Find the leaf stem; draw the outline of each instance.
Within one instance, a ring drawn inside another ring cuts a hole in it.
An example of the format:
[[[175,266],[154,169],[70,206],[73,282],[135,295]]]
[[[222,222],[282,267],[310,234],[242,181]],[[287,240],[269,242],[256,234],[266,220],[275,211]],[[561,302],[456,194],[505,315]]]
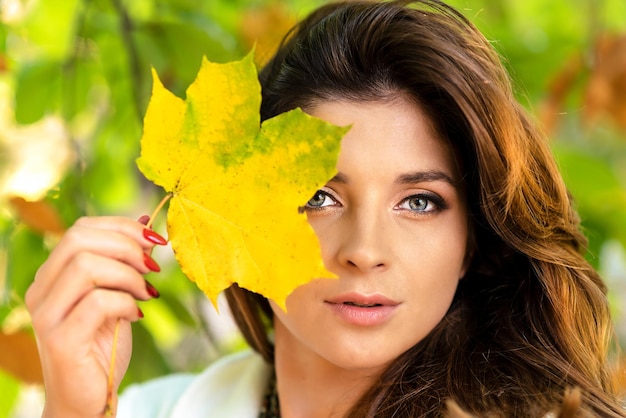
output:
[[[121,320],[118,318],[115,325],[112,347],[111,360],[110,360],[108,380],[105,412],[105,416],[109,417],[113,415],[113,410],[112,403],[113,399],[114,369],[116,357],[117,345]]]
[[[153,223],[153,221],[156,217],[167,201],[173,196],[172,193],[168,193],[159,203],[153,212],[150,216],[150,218],[146,225],[147,228],[150,228]]]
[[[113,416],[113,395],[114,377],[117,346],[121,319],[118,318],[115,325],[112,347],[111,357],[109,367],[106,402],[104,414],[107,417]],[[168,193],[159,203],[151,215],[145,227],[149,229],[152,225],[155,218],[162,209],[167,201],[173,196],[172,193]]]

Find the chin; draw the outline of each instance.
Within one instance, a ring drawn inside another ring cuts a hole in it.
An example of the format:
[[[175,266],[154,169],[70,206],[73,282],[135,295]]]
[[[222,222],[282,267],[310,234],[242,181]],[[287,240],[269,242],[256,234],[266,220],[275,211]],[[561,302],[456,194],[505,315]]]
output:
[[[366,371],[370,370],[374,373],[379,373],[386,369],[403,351],[392,351],[387,348],[379,350],[359,349],[356,350],[342,349],[338,347],[326,356],[320,353],[328,362],[341,369],[348,371]]]

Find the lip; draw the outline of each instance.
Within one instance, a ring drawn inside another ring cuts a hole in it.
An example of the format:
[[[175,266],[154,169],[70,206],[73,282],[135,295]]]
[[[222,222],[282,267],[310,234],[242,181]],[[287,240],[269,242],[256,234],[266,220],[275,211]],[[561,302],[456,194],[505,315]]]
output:
[[[342,320],[350,324],[358,326],[369,327],[380,325],[390,320],[400,303],[385,296],[377,294],[373,295],[364,295],[356,293],[350,293],[337,296],[325,301],[331,310]]]

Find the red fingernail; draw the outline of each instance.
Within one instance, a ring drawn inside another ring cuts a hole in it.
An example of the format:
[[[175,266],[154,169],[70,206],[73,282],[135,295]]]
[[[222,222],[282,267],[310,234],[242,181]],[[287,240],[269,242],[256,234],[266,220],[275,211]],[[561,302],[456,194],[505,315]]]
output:
[[[143,235],[145,239],[155,244],[160,245],[165,245],[167,244],[167,240],[157,233],[147,228],[143,230]]]
[[[148,255],[144,253],[144,262],[146,266],[149,269],[154,272],[160,272],[161,270],[159,265]]]
[[[146,226],[150,219],[150,216],[148,215],[143,215],[137,221],[137,222]]]
[[[141,309],[138,306],[137,311],[138,316],[140,319],[145,317],[144,316],[144,315]]]
[[[152,298],[159,298],[160,294],[156,288],[150,283],[147,280],[146,283],[146,289],[149,294]]]

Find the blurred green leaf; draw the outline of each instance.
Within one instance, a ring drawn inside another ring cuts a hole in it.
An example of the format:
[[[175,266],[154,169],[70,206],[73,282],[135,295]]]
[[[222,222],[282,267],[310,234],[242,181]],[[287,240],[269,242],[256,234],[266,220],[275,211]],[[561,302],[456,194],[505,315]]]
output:
[[[33,123],[42,118],[46,113],[54,110],[58,103],[60,92],[60,80],[61,70],[59,61],[42,60],[33,62],[22,67],[18,73],[16,79],[15,106],[15,118],[18,123],[26,124]]]
[[[174,316],[179,321],[183,324],[188,326],[193,327],[197,326],[197,322],[195,318],[190,314],[187,306],[179,299],[179,295],[173,294],[168,293],[170,292],[161,292],[160,297],[163,303],[167,306]]]
[[[34,278],[37,270],[47,257],[49,252],[45,244],[42,236],[34,232],[22,225],[17,225],[11,234],[8,248],[7,285],[16,296],[22,301],[26,292]]]
[[[82,7],[82,3],[78,0],[65,0],[61,1],[53,0],[41,0],[34,2],[33,8],[22,25],[22,29],[26,34],[27,38],[31,44],[36,45],[44,56],[51,58],[61,59],[65,57],[73,44],[76,19]]]
[[[142,382],[149,379],[167,374],[173,371],[158,348],[157,348],[153,337],[139,321],[132,326],[134,353],[139,355],[134,355],[121,385],[121,389],[132,383]]]
[[[130,109],[127,107],[112,115],[100,126],[93,140],[94,147],[87,158],[88,164],[81,179],[83,190],[88,190],[88,197],[99,213],[116,213],[125,212],[141,194],[139,187],[139,173],[133,161],[138,154],[141,127],[138,120]]]
[[[66,62],[63,67],[61,75],[62,107],[62,114],[68,122],[71,122],[76,116],[82,112],[91,110],[91,107],[101,105],[105,97],[106,85],[102,77],[99,73],[101,70],[99,64],[92,57],[76,56],[71,60]]]
[[[56,188],[48,192],[47,201],[53,205],[60,216],[64,225],[71,225],[80,217],[88,213],[89,202],[89,198],[86,192],[86,185],[84,179],[84,171],[81,166],[85,165],[81,162],[75,165],[63,178]]]
[[[4,301],[0,300],[0,325],[3,324],[8,315],[10,314],[13,308],[14,307],[10,306],[7,302],[9,301]]]
[[[233,54],[226,49],[220,39],[214,39],[206,32],[199,28],[187,23],[167,22],[151,22],[140,26],[134,35],[144,60],[156,69],[165,85],[180,97],[184,97],[185,91],[189,84],[194,80],[199,68],[202,57],[206,56],[213,61],[227,61],[233,59]]]
[[[0,418],[9,418],[18,398],[20,385],[19,381],[18,381],[9,375],[0,370]]]
[[[5,60],[4,54],[6,53],[6,46],[7,30],[6,26],[0,23],[0,56],[2,56],[1,60]]]
[[[595,155],[588,149],[578,149],[572,146],[557,144],[554,149],[567,185],[573,197],[590,241],[590,246],[596,256],[598,253],[602,243],[608,239],[616,239],[626,245],[626,189],[605,157]]]

